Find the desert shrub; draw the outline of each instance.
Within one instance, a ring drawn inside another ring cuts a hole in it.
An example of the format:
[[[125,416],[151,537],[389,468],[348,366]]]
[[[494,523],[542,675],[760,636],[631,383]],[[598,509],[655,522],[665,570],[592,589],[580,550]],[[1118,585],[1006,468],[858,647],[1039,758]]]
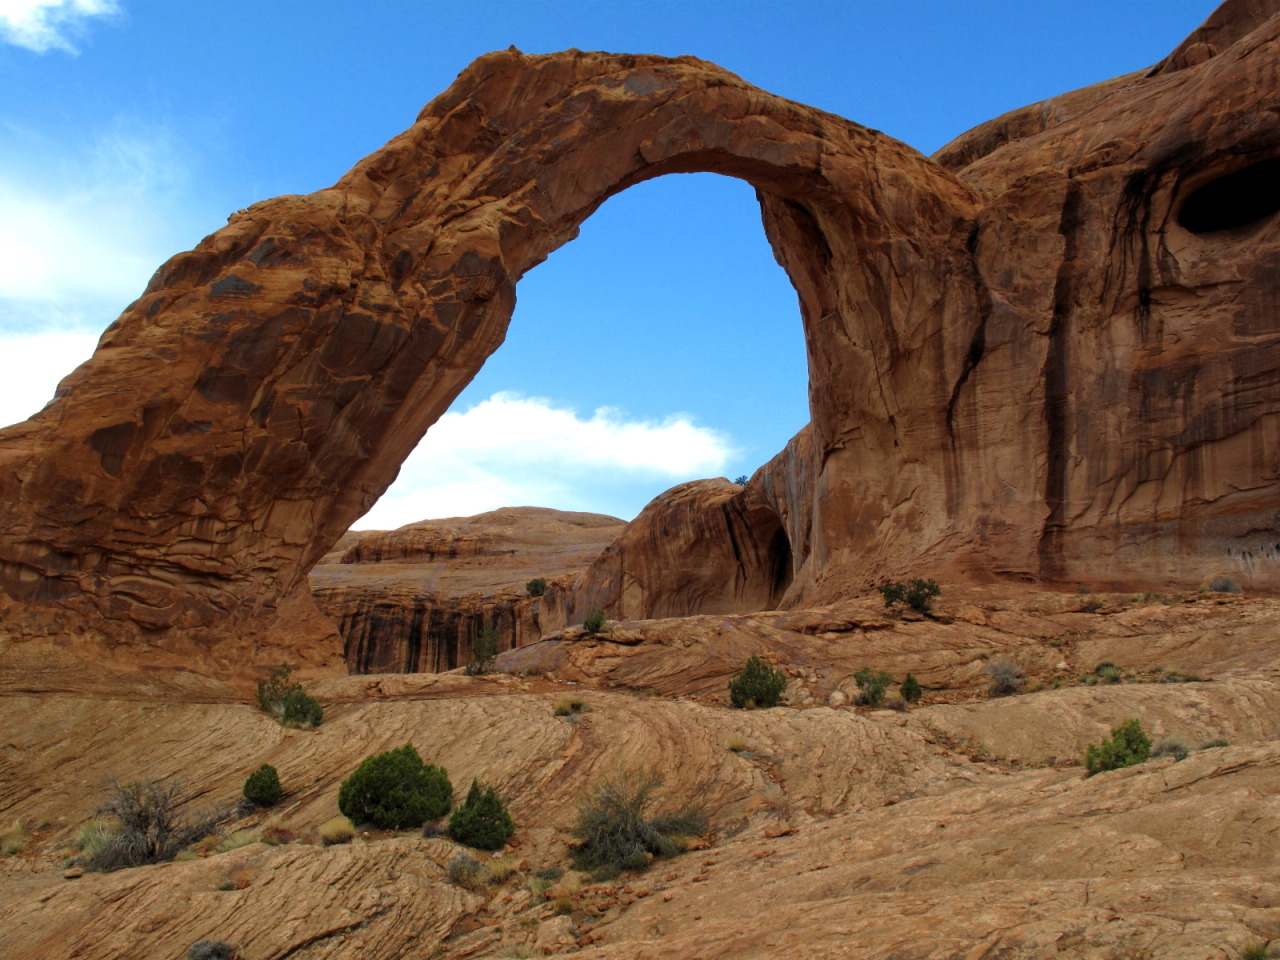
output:
[[[488,881],[493,884],[500,884],[520,873],[520,861],[512,856],[506,856],[490,861],[487,866],[489,872]]]
[[[742,735],[732,735],[726,741],[726,748],[730,751],[739,754],[747,753],[751,750],[748,742]]]
[[[324,846],[343,844],[351,842],[355,836],[355,828],[351,821],[345,816],[338,816],[326,821],[317,828],[317,832]]]
[[[864,667],[855,672],[854,679],[860,690],[855,702],[859,704],[875,707],[880,705],[884,698],[888,686],[892,681],[892,675],[887,672],[874,670],[868,667]]]
[[[691,805],[648,819],[645,815],[663,781],[661,774],[653,770],[631,770],[596,784],[580,801],[575,835],[581,840],[574,853],[574,862],[577,869],[603,872],[608,870],[643,869],[648,866],[651,857],[673,856],[683,850],[681,838],[706,832],[706,813],[700,806]]]
[[[994,697],[1016,694],[1022,689],[1026,680],[1019,666],[1006,658],[998,658],[987,662],[985,669],[990,680],[989,694]]]
[[[288,726],[311,727],[319,725],[323,718],[323,710],[319,703],[304,691],[300,683],[291,680],[291,668],[285,663],[270,674],[267,680],[258,682],[257,690],[260,709]]]
[[[260,840],[264,843],[272,846],[285,845],[293,842],[294,838],[294,833],[287,828],[274,826],[264,828],[260,835]]]
[[[1242,960],[1267,960],[1269,953],[1267,943],[1256,943],[1241,949],[1241,956]]]
[[[1151,758],[1151,742],[1136,718],[1130,718],[1111,730],[1111,738],[1098,744],[1089,743],[1086,750],[1085,763],[1089,775],[1142,763]]]
[[[900,695],[903,700],[909,704],[913,704],[919,701],[922,696],[922,688],[912,673],[908,673],[900,686]]]
[[[211,852],[218,853],[225,853],[248,845],[257,842],[258,838],[251,830],[237,830],[219,840]]]
[[[1241,589],[1239,585],[1233,578],[1225,576],[1221,576],[1213,578],[1209,585],[1209,590],[1215,592],[1221,592],[1233,594],[1237,594],[1241,593]]]
[[[1123,670],[1111,661],[1105,661],[1096,665],[1094,673],[1104,682],[1109,683],[1119,683],[1123,678]]]
[[[451,882],[467,889],[475,889],[483,885],[487,872],[486,868],[473,857],[467,854],[459,854],[451,859],[447,866],[447,873]]]
[[[311,728],[319,725],[323,719],[323,709],[316,699],[302,690],[298,689],[290,692],[283,701],[283,711],[281,719],[283,725],[302,728]]]
[[[79,850],[81,859],[86,862],[94,857],[106,842],[113,836],[119,832],[119,823],[112,818],[98,815],[93,817],[79,825],[76,830],[72,841]]]
[[[740,475],[733,480],[734,483],[740,486],[745,485],[748,481],[749,478],[748,475]]]
[[[736,708],[748,709],[773,707],[779,702],[786,685],[786,676],[781,670],[770,667],[759,656],[750,656],[746,662],[742,670],[731,679],[728,685],[731,705]]]
[[[93,854],[83,859],[90,869],[106,872],[123,868],[171,860],[179,850],[216,830],[231,814],[225,809],[206,809],[189,818],[178,812],[189,799],[178,783],[161,784],[155,781],[136,781],[123,784],[110,779],[107,796],[98,809],[99,815],[114,820],[114,828],[103,839]]]
[[[455,810],[448,824],[448,831],[451,838],[460,843],[482,850],[496,850],[505,845],[514,831],[514,824],[505,804],[496,789],[477,780],[473,781],[464,803]]]
[[[281,786],[276,769],[272,765],[264,764],[251,774],[247,779],[243,787],[243,794],[246,800],[260,807],[270,807],[275,805],[279,800],[282,794]]]
[[[600,607],[590,610],[584,619],[583,624],[584,629],[590,634],[598,634],[602,631],[607,621],[605,613]]]
[[[10,827],[0,829],[0,853],[7,855],[13,855],[21,852],[25,847],[29,839],[29,835],[20,820],[15,820]]]
[[[338,809],[355,823],[370,823],[379,828],[396,830],[420,826],[424,821],[437,819],[448,813],[452,805],[452,786],[444,769],[424,762],[412,744],[368,757],[339,787]]]
[[[188,949],[186,956],[188,960],[234,960],[238,955],[238,949],[232,945],[224,941],[208,939],[203,939],[192,944]]]
[[[887,709],[899,712],[904,712],[908,710],[908,702],[900,696],[892,696],[884,700],[882,706]]]
[[[472,676],[488,674],[492,671],[498,652],[499,640],[497,628],[490,622],[486,622],[479,630],[473,642],[471,659],[465,668],[465,673]]]
[[[531,597],[540,597],[545,594],[548,584],[545,578],[539,577],[531,580],[526,583],[526,587],[527,595]]]
[[[582,697],[575,695],[565,695],[558,698],[553,705],[553,715],[557,717],[566,717],[580,713],[586,705],[585,701]]]
[[[932,600],[940,594],[941,588],[933,579],[914,578],[907,582],[893,582],[882,585],[878,589],[884,599],[886,608],[903,605],[921,613],[928,613],[931,608]]]
[[[565,897],[557,897],[553,902],[554,913],[558,916],[563,916],[571,914],[575,906],[571,898]]]
[[[1177,762],[1185,759],[1189,753],[1189,749],[1183,741],[1177,738],[1170,737],[1163,740],[1154,746],[1151,753],[1151,757],[1173,756]]]
[[[1200,750],[1211,749],[1226,747],[1230,745],[1228,740],[1221,738],[1209,741],[1201,745]]]

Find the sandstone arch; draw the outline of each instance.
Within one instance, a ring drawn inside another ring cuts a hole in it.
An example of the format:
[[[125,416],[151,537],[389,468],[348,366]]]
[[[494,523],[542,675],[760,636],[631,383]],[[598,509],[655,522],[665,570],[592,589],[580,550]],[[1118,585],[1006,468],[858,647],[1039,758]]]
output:
[[[6,619],[24,631],[75,629],[140,641],[177,629],[230,651],[283,632],[326,636],[305,594],[306,570],[390,483],[403,459],[503,337],[519,280],[614,192],[663,173],[709,170],[755,184],[769,241],[798,291],[810,366],[812,424],[743,492],[776,512],[796,556],[789,601],[826,599],[882,575],[947,567],[966,574],[1186,585],[1228,567],[1257,586],[1274,586],[1280,348],[1274,329],[1276,218],[1208,239],[1177,230],[1180,198],[1242,157],[1280,156],[1280,131],[1256,105],[1277,95],[1275,10],[1256,0],[1230,0],[1207,26],[1206,38],[1154,68],[982,126],[930,160],[874,130],[764,93],[705,61],[576,52],[529,58],[513,51],[482,56],[403,133],[323,192],[260,202],[163,268],[41,414],[0,432],[0,578]],[[586,593],[611,590],[601,569],[588,576]]]

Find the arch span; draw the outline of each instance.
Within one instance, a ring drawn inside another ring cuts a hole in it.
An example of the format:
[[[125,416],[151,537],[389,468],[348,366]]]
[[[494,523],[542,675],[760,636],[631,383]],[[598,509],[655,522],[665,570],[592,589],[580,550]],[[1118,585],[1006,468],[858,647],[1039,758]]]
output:
[[[0,438],[5,536],[0,583],[18,601],[72,606],[83,614],[145,629],[261,626],[304,589],[307,569],[392,482],[400,463],[503,338],[519,277],[576,234],[578,226],[606,198],[642,180],[673,172],[707,171],[741,177],[757,188],[768,238],[799,293],[812,381],[811,403],[816,433],[837,444],[851,422],[862,422],[870,450],[888,451],[902,399],[868,387],[904,354],[929,354],[924,367],[942,373],[973,331],[941,324],[941,317],[977,316],[975,286],[966,245],[975,197],[953,176],[892,139],[834,116],[766,94],[716,66],[697,60],[575,52],[531,57],[507,51],[480,58],[423,110],[416,123],[325,191],[256,203],[190,252],[173,257],[105,335],[94,357],[64,381],[53,404]]]
[[[1252,589],[1277,587],[1277,426],[1280,422],[1280,338],[1275,335],[1280,217],[1267,215],[1242,228],[1193,233],[1176,219],[1190,192],[1241,163],[1280,156],[1280,132],[1257,108],[1280,94],[1280,17],[1251,2],[1228,0],[1210,22],[1214,39],[1152,69],[1010,114],[966,134],[931,161],[878,132],[763,92],[702,60],[574,52],[529,58],[513,51],[480,57],[400,135],[325,191],[261,202],[165,265],[41,414],[0,434],[0,612],[21,634],[56,629],[151,641],[177,627],[222,656],[282,632],[332,636],[306,597],[306,570],[390,484],[400,463],[503,338],[519,280],[612,194],[662,173],[704,171],[740,177],[756,186],[767,238],[798,291],[809,365],[812,422],[736,496],[742,509],[766,505],[785,530],[794,560],[784,603],[833,599],[883,576],[949,571],[1165,590],[1228,574]],[[582,595],[647,588],[637,579],[615,578],[602,561],[583,578]],[[707,530],[722,497],[716,493],[687,529]]]

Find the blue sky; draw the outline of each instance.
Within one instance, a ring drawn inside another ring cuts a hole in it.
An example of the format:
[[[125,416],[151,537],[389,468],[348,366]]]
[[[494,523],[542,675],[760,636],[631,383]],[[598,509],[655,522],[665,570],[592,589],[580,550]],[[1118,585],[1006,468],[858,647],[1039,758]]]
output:
[[[1152,64],[1212,12],[1212,0],[1021,0],[847,0],[843,2],[648,2],[331,0],[0,0],[0,424],[34,413],[163,260],[220,227],[229,213],[265,197],[321,189],[405,127],[476,55],[513,44],[529,54],[577,48],[697,56],[719,63],[764,89],[872,125],[929,154],[966,129],[1009,109]],[[509,338],[406,465],[399,481],[357,527],[382,527],[521,503],[633,516],[650,498],[683,479],[751,473],[808,420],[804,345],[794,293],[767,247],[751,187],[727,178],[694,174],[651,180],[607,202],[584,226],[580,236],[523,279]]]

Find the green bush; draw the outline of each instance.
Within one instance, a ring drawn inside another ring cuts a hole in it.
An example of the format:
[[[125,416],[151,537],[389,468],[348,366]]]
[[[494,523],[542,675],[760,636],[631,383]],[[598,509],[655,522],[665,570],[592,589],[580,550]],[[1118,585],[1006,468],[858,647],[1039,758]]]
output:
[[[736,708],[768,708],[778,704],[786,685],[786,676],[781,670],[770,667],[759,656],[750,656],[746,662],[742,670],[731,679],[728,686],[731,705]]]
[[[424,821],[437,819],[448,813],[452,805],[452,786],[444,769],[424,762],[411,743],[402,747],[368,757],[340,786],[338,801],[339,811],[356,824],[370,823],[379,828],[396,830],[420,826]]]
[[[672,856],[685,850],[684,838],[705,832],[708,820],[702,807],[693,804],[646,820],[645,814],[663,780],[661,774],[653,770],[629,770],[614,778],[597,783],[580,802],[575,834],[581,841],[573,855],[576,869],[592,871],[603,877],[628,869],[641,870],[647,867],[651,857]]]
[[[590,611],[584,619],[583,624],[584,629],[590,634],[596,634],[602,631],[606,623],[607,619],[603,610],[599,608],[595,608]]]
[[[243,788],[243,795],[249,801],[260,807],[270,807],[275,805],[283,794],[276,769],[270,765],[264,764],[251,774],[247,779]]]
[[[854,673],[854,679],[861,690],[856,701],[860,704],[874,707],[880,705],[884,698],[888,686],[892,681],[892,675],[887,672],[873,670],[869,668],[863,668]]]
[[[473,642],[472,651],[472,658],[465,668],[465,674],[470,675],[482,675],[492,672],[498,652],[499,639],[496,627],[491,622],[486,622],[478,632]]]
[[[451,838],[460,843],[482,850],[496,850],[504,846],[514,832],[514,824],[505,804],[495,789],[474,779],[464,803],[454,811],[448,825],[448,832]]]
[[[538,577],[527,582],[526,587],[528,596],[533,597],[542,597],[545,593],[548,585],[546,578]]]
[[[282,723],[287,726],[309,728],[317,726],[323,721],[323,709],[316,699],[303,691],[299,689],[289,693],[283,701]]]
[[[932,579],[913,578],[906,583],[894,582],[883,585],[878,588],[885,601],[886,608],[904,604],[917,612],[928,613],[931,607],[932,599],[941,594],[940,586]]]
[[[914,704],[920,700],[923,692],[921,686],[911,673],[908,673],[900,687],[900,694],[903,700],[910,704]]]
[[[1143,763],[1150,759],[1152,744],[1136,718],[1131,718],[1111,730],[1111,738],[1099,744],[1090,743],[1087,747],[1085,758],[1088,775],[1092,776],[1098,773]]]
[[[261,681],[256,685],[260,710],[270,714],[283,724],[301,727],[317,726],[323,720],[323,709],[315,699],[304,692],[300,683],[291,680],[291,669],[287,664],[283,664],[272,672],[267,681]]]

